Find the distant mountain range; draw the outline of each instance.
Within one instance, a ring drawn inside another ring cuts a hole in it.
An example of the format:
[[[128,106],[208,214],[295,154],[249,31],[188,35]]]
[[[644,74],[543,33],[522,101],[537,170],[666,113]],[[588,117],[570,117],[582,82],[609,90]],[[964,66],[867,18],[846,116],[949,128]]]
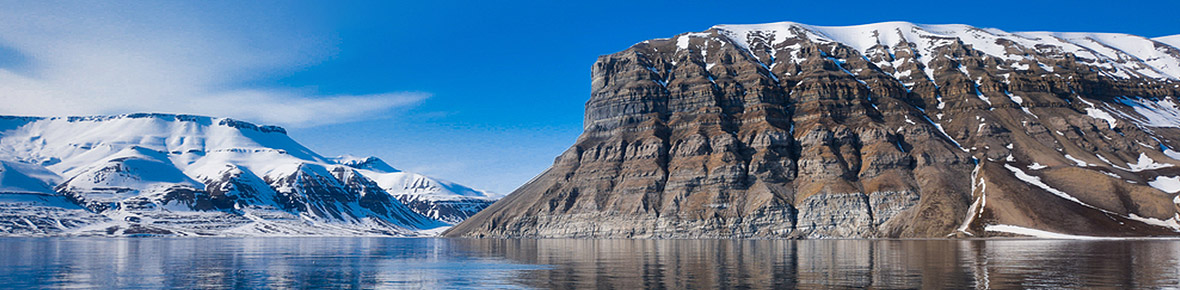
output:
[[[485,210],[444,233],[456,237],[757,238],[921,238],[1023,236],[1060,237],[1097,236],[1177,236],[1180,232],[1180,102],[1180,36],[1152,38],[1112,33],[1012,32],[963,25],[923,25],[895,22],[842,27],[826,27],[786,22],[750,25],[718,25],[704,31],[645,41],[617,53],[599,57],[594,65],[583,133],[544,173]]]
[[[281,127],[256,125],[227,118],[164,114],[128,114],[113,116],[65,117],[47,118],[0,116],[0,235],[81,235],[120,236],[151,235],[187,236],[324,235],[383,235],[406,236],[429,235],[464,219],[492,203],[498,196],[457,184],[395,169],[378,158],[324,157],[293,141]]]

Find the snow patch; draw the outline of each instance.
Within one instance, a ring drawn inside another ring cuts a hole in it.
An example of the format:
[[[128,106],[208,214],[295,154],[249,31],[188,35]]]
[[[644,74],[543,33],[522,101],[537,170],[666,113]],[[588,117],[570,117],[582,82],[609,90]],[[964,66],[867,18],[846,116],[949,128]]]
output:
[[[1109,126],[1110,129],[1114,129],[1117,123],[1117,121],[1113,116],[1106,112],[1096,108],[1090,107],[1092,108],[1086,108],[1087,115],[1093,118],[1105,120]]]
[[[956,231],[961,233],[970,234],[967,230],[970,225],[975,219],[978,216],[982,214],[986,206],[986,181],[982,178],[977,177],[982,164],[976,164],[976,165],[972,172],[972,186],[971,191],[973,195],[978,187],[980,195],[972,204],[968,209],[966,217],[960,226]]]
[[[1170,149],[1171,148],[1164,147],[1161,143],[1161,147],[1162,147],[1166,148],[1162,151],[1164,155],[1175,160],[1180,160],[1180,152],[1175,151]]]
[[[1040,177],[1030,175],[1026,173],[1018,168],[1008,164],[1004,164],[1005,168],[1014,173],[1015,177],[1027,183],[1038,187],[1062,198],[1068,200],[1084,205],[1088,207],[1092,207],[1085,203],[1066,193],[1051,187],[1041,181]]]
[[[1159,176],[1155,179],[1147,182],[1148,185],[1155,188],[1168,193],[1173,194],[1180,192],[1180,176],[1166,177],[1168,176]],[[1180,196],[1176,197],[1180,199]]]
[[[678,49],[688,49],[689,45],[689,37],[686,33],[686,35],[682,35],[676,38],[677,46]]]
[[[989,225],[985,226],[985,231],[992,232],[997,232],[1015,234],[1038,238],[1049,239],[1091,240],[1117,239],[1118,238],[1113,238],[1090,236],[1074,235],[1058,233],[1041,230],[1018,226],[997,224],[998,225]]]
[[[1171,230],[1180,232],[1180,214],[1174,215],[1173,217],[1166,220],[1162,220],[1153,218],[1139,216],[1131,212],[1127,217],[1130,219],[1142,222],[1151,225],[1163,227],[1171,229]]]
[[[1170,167],[1174,165],[1163,163],[1159,163],[1148,157],[1145,153],[1141,153],[1136,164],[1127,163],[1128,167],[1122,167],[1115,165],[1111,164],[1113,167],[1127,171],[1134,172],[1138,172],[1148,170],[1152,170]],[[1106,160],[1103,158],[1104,162]]]
[[[1180,109],[1171,97],[1155,100],[1143,98],[1137,98],[1119,97],[1117,101],[1132,108],[1139,116],[1133,116],[1125,114],[1120,114],[1125,117],[1132,120],[1141,125],[1152,127],[1180,127]]]
[[[1064,157],[1071,161],[1075,162],[1075,165],[1081,167],[1093,166],[1096,164],[1091,164],[1084,161],[1076,158],[1068,154],[1065,154]]]

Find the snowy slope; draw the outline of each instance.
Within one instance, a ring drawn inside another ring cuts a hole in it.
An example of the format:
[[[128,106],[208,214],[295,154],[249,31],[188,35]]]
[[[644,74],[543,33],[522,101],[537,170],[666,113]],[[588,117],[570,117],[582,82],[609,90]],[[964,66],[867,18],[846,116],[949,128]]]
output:
[[[349,156],[342,156],[331,159],[354,168],[361,174],[376,182],[381,188],[418,213],[454,225],[488,206],[500,197],[495,194],[454,183],[449,181],[431,178],[420,174],[396,170],[377,157],[360,158]]]
[[[1152,40],[1170,45],[1174,47],[1180,48],[1180,35],[1170,35],[1172,36],[1168,36],[1153,38]]]
[[[55,194],[53,187],[61,182],[61,178],[56,174],[43,167],[31,164],[4,160],[0,160],[0,193],[30,193]]]
[[[73,230],[75,234],[169,235],[415,235],[414,231],[438,228],[454,222],[417,213],[397,199],[395,195],[414,194],[483,197],[482,192],[416,174],[399,171],[377,158],[325,158],[289,138],[281,127],[255,125],[231,119],[169,114],[127,114],[114,116],[33,118],[29,117],[0,117],[0,161],[5,159],[0,188],[9,191],[26,191],[63,196],[90,212],[101,214],[93,225]],[[420,184],[440,185],[414,191],[387,192],[384,188],[401,188],[399,179],[388,176],[415,176]],[[385,177],[383,185],[368,176]]]
[[[432,178],[416,173],[400,171],[389,171],[373,170],[358,168],[358,171],[376,182],[384,189],[393,194],[438,196],[438,198],[459,197],[484,198],[495,198],[494,194],[461,185],[448,181]]]
[[[385,173],[400,172],[400,170],[396,169],[389,165],[379,158],[375,157],[371,157],[363,158],[350,155],[344,155],[332,158],[329,158],[334,162],[343,165],[355,168],[368,170]]]
[[[1036,64],[1051,72],[1053,68],[1044,66],[1036,58],[1018,52],[1025,49],[1033,49],[1041,51],[1054,50],[1059,54],[1072,53],[1085,62],[1092,62],[1105,69],[1107,74],[1124,79],[1142,77],[1146,78],[1180,80],[1180,50],[1177,44],[1180,37],[1174,36],[1151,39],[1133,35],[1110,33],[1007,32],[991,28],[978,28],[966,25],[923,25],[904,22],[890,22],[841,27],[825,26],[815,26],[790,22],[764,24],[736,25],[719,25],[712,27],[748,51],[762,42],[771,48],[784,41],[802,36],[816,42],[837,42],[853,48],[866,55],[871,55],[869,51],[881,45],[890,52],[909,48],[899,44],[907,42],[917,44],[912,48],[917,54],[917,60],[928,68],[937,48],[960,42],[993,57],[1000,59],[1014,69],[1027,69],[1027,64]],[[760,60],[768,65],[772,65],[773,59]],[[893,67],[900,67],[900,63],[894,63]],[[1161,42],[1170,45],[1157,45]]]
[[[0,234],[41,235],[57,234],[72,228],[82,227],[92,223],[107,221],[106,217],[94,214],[77,205],[53,190],[53,186],[61,182],[61,178],[56,174],[41,166],[6,160],[0,160]]]
[[[82,168],[133,146],[166,153],[170,162],[190,174],[199,175],[206,172],[192,172],[187,169],[198,169],[205,164],[222,161],[230,161],[248,166],[255,170],[266,171],[287,161],[327,162],[324,158],[286,136],[282,128],[270,126],[259,126],[231,119],[196,116],[157,114],[129,114],[117,116],[75,117],[32,119],[24,118],[24,124],[15,121],[23,118],[8,118],[9,126],[16,125],[13,129],[5,131],[0,141],[0,155],[15,157],[30,163],[39,163],[66,176],[71,175]]]

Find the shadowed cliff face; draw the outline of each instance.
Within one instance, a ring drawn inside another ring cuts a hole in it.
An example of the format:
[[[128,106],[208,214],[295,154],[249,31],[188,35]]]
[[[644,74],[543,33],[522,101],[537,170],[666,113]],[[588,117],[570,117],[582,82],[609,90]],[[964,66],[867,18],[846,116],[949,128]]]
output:
[[[1011,33],[960,26],[918,26],[904,22],[837,28],[778,23],[763,25],[718,26],[703,32],[643,42],[621,52],[600,57],[593,68],[592,95],[586,106],[584,134],[546,172],[487,209],[450,230],[446,235],[472,237],[623,237],[646,238],[705,237],[928,237],[1009,235],[1032,229],[1062,234],[1130,236],[1175,235],[1180,228],[1174,191],[1165,184],[1180,173],[1180,155],[1170,150],[1180,142],[1177,77],[1180,48],[1129,35]],[[1145,45],[1145,50],[1129,50],[1127,45]]]

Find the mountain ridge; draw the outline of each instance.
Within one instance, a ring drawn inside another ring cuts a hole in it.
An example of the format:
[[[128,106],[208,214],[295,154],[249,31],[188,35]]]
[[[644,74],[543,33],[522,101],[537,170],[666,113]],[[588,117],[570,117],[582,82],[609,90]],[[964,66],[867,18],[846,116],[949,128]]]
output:
[[[40,200],[20,199],[13,190],[0,193],[0,202],[11,201],[0,208],[0,235],[418,235],[419,231],[448,226],[493,201],[483,191],[395,169],[378,158],[326,158],[291,139],[282,127],[257,125],[229,118],[153,113],[135,113],[106,116],[58,117],[0,117],[0,158],[6,165],[18,164],[28,172],[52,173],[52,178],[41,178],[50,188],[39,192]],[[391,176],[425,185],[415,192],[396,186],[382,186],[373,179]],[[414,208],[399,200],[417,196]],[[37,221],[28,220],[30,212],[44,212]],[[9,185],[7,173],[0,186]],[[460,207],[455,200],[468,202]]]

